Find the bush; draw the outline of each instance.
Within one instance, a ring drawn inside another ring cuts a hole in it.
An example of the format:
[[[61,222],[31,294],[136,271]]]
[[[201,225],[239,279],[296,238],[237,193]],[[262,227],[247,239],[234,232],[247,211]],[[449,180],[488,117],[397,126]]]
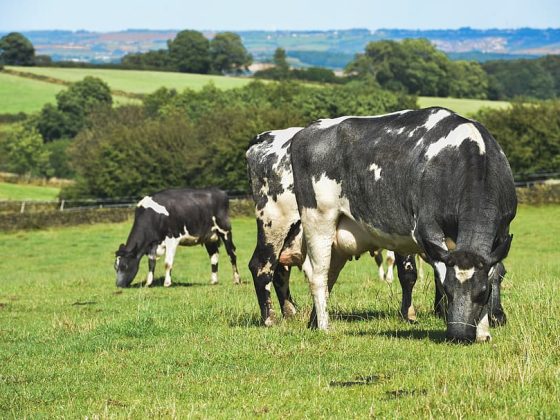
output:
[[[528,174],[543,173],[555,173],[560,172],[560,101],[549,101],[537,103],[514,103],[508,109],[483,109],[474,117],[485,125],[502,147],[509,161],[516,179],[523,180]]]

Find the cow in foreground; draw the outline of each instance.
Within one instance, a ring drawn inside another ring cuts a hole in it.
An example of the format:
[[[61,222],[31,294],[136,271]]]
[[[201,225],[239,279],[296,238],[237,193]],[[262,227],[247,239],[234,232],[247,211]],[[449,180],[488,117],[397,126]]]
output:
[[[249,265],[253,278],[262,318],[265,325],[269,326],[273,324],[274,315],[270,293],[271,285],[274,286],[283,315],[288,318],[297,312],[290,293],[289,280],[292,266],[302,267],[305,256],[305,251],[302,241],[301,221],[293,188],[293,176],[290,157],[290,146],[292,137],[303,128],[293,127],[288,129],[263,132],[255,138],[247,152],[248,171],[255,207],[257,227],[257,244]],[[416,267],[412,258],[412,263],[404,267],[405,260],[409,262],[410,258],[399,256],[402,267],[398,268],[403,292],[401,314],[406,320],[415,321],[416,315],[412,306],[412,289],[416,280]],[[383,268],[383,257],[382,250],[371,251],[378,266],[379,279],[391,282],[393,278],[393,266],[396,257],[393,251],[387,251],[387,273]]]
[[[225,192],[215,188],[208,189],[168,189],[143,198],[137,205],[133,225],[126,244],[121,244],[116,253],[115,269],[117,273],[116,286],[121,287],[128,287],[136,276],[141,258],[148,254],[149,271],[146,282],[147,287],[152,284],[157,256],[165,255],[165,277],[164,286],[169,287],[171,283],[171,272],[176,251],[178,246],[205,245],[211,261],[211,284],[217,283],[219,241],[221,239],[230,258],[233,269],[233,282],[239,283],[239,276],[236,264],[235,247],[233,243],[231,227],[228,214],[229,202]]]
[[[489,339],[489,298],[492,287],[489,280],[497,264],[507,256],[512,237],[509,233],[509,226],[516,213],[517,201],[510,166],[498,143],[480,123],[462,117],[444,108],[435,107],[413,111],[408,110],[375,117],[344,117],[317,121],[294,135],[291,145],[291,157],[295,192],[304,232],[307,255],[303,268],[310,282],[314,305],[311,322],[313,326],[326,330],[328,326],[327,298],[349,254],[356,255],[378,248],[389,248],[403,255],[423,253],[436,270],[438,292],[447,298],[447,338],[462,341],[485,341]]]

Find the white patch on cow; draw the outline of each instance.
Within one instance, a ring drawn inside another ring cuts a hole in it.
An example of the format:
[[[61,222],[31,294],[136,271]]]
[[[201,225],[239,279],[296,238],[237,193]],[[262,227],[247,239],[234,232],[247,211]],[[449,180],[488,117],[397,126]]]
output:
[[[429,131],[430,130],[434,127],[442,120],[450,115],[451,115],[449,111],[441,109],[433,113],[429,115],[429,116],[426,122],[423,126],[424,127]]]
[[[269,260],[262,268],[258,270],[257,275],[258,276],[262,275],[263,274],[272,274],[272,265]]]
[[[321,129],[325,129],[339,124],[347,119],[353,118],[368,119],[372,119],[384,117],[392,115],[398,115],[403,114],[411,110],[403,110],[391,113],[375,116],[344,116],[336,118],[330,119],[320,119],[315,122],[317,128]]]
[[[213,225],[212,230],[215,231],[219,232],[224,235],[224,236],[227,240],[228,235],[228,231],[225,230],[219,227],[216,220],[215,216],[212,216]]]
[[[211,275],[211,279],[210,283],[213,285],[217,284],[218,282],[218,276],[217,272],[212,272]]]
[[[474,274],[475,269],[473,267],[466,269],[462,269],[456,265],[454,267],[456,277],[460,283],[463,283],[471,279]]]
[[[393,274],[394,269],[395,255],[394,251],[392,251],[388,250],[386,255],[387,269],[386,280],[388,283],[392,283],[394,279],[394,272]]]
[[[481,320],[477,325],[476,332],[476,341],[479,342],[486,342],[491,340],[491,336],[489,330],[489,323],[488,314],[485,314],[483,318]]]
[[[178,241],[179,244],[185,246],[195,245],[199,243],[200,242],[200,238],[196,236],[191,235],[188,231],[187,227],[185,225],[184,227],[184,231],[179,238],[173,238],[174,241]],[[166,242],[167,240],[169,238],[166,238]]]
[[[162,205],[156,202],[149,196],[145,196],[137,205],[137,207],[142,207],[147,209],[151,209],[156,212],[156,213],[166,215],[164,216],[169,216],[169,213],[166,208]]]
[[[488,277],[491,278],[492,278],[493,275],[495,270],[495,266],[492,266],[490,270],[489,269]]]
[[[156,256],[155,254],[156,259],[157,259],[165,254],[166,249],[165,244],[165,242],[161,242],[163,243],[159,244],[156,250]]]
[[[402,134],[402,133],[405,129],[405,127],[402,127],[396,131],[396,135],[398,135]]]
[[[272,282],[270,282],[265,285],[265,289],[269,292],[271,291],[272,286]]]
[[[472,123],[465,123],[458,126],[449,133],[448,135],[429,145],[426,151],[425,156],[430,159],[437,155],[444,149],[448,147],[452,147],[459,148],[464,141],[469,140],[476,143],[479,149],[479,154],[481,155],[485,154],[485,146],[484,141],[480,133]]]
[[[373,171],[374,173],[374,180],[376,181],[380,179],[381,179],[381,174],[382,168],[377,165],[378,164],[372,163],[369,167],[369,171]]]
[[[434,263],[434,267],[435,269],[438,273],[440,280],[441,284],[444,284],[446,276],[447,268],[445,264],[446,263],[440,262],[439,261]]]
[[[217,253],[212,254],[212,255],[210,259],[210,263],[213,265],[214,265],[218,264],[219,260],[219,254]]]

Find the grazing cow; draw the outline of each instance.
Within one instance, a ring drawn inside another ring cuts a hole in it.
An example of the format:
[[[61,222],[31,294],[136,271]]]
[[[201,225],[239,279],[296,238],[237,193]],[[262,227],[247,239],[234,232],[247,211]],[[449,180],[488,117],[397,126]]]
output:
[[[291,157],[295,192],[304,232],[307,255],[303,268],[309,280],[314,302],[311,325],[323,329],[328,329],[327,297],[348,257],[379,248],[389,248],[401,254],[424,253],[437,272],[439,292],[447,297],[447,338],[466,342],[490,340],[489,321],[490,271],[507,256],[512,237],[509,233],[509,226],[516,213],[517,203],[512,174],[507,159],[497,142],[481,124],[462,117],[444,108],[435,107],[414,111],[407,110],[375,117],[344,117],[317,121],[294,135],[291,145]]]
[[[290,146],[292,137],[303,128],[294,127],[288,129],[265,132],[255,138],[247,152],[248,170],[254,200],[257,226],[257,244],[248,267],[252,273],[262,319],[266,326],[272,325],[274,316],[270,294],[270,285],[274,285],[283,315],[288,317],[296,313],[296,309],[290,293],[289,282],[291,266],[301,267],[306,253],[302,246],[302,234],[300,218],[295,195],[293,191],[293,177],[290,158]],[[382,269],[383,257],[381,249],[370,252],[377,263],[380,280],[393,281],[393,265],[395,261],[395,253],[387,250],[387,273]],[[405,319],[413,322],[416,318],[411,302],[412,285],[402,283],[403,293],[401,313]],[[404,278],[411,278],[408,272]]]
[[[141,256],[148,255],[149,272],[146,283],[148,287],[152,282],[157,257],[165,254],[165,277],[164,286],[171,286],[171,274],[175,253],[178,246],[205,245],[211,260],[211,284],[217,283],[219,239],[223,241],[233,268],[233,282],[239,284],[239,276],[236,264],[235,248],[232,238],[231,226],[228,215],[229,201],[226,193],[216,188],[202,189],[188,189],[168,189],[143,198],[137,205],[132,229],[125,244],[121,244],[116,253],[115,269],[117,273],[116,286],[121,287],[129,286],[137,273]]]
[[[270,285],[273,283],[283,315],[287,317],[295,314],[296,309],[290,293],[289,284],[290,271],[292,266],[302,267],[304,256],[300,218],[293,189],[293,178],[290,159],[290,143],[293,135],[303,128],[293,127],[283,130],[271,131],[258,135],[253,141],[246,154],[248,165],[248,172],[255,204],[257,228],[257,244],[249,265],[253,278],[263,322],[267,326],[273,325],[274,316],[270,294]]]

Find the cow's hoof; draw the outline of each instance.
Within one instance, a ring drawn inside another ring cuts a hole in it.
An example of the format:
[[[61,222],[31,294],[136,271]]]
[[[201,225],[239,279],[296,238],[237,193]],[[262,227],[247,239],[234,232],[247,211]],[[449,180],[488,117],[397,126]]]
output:
[[[241,284],[240,276],[237,274],[235,274],[233,278],[233,282],[236,286],[237,285]]]
[[[168,282],[164,282],[164,287],[171,287],[172,283],[170,282],[166,283]]]
[[[210,283],[212,285],[217,285],[218,283],[218,281],[216,280],[211,280]]]
[[[286,301],[284,304],[282,309],[283,315],[285,318],[289,318],[294,316],[297,312],[297,310],[293,303]]]
[[[273,318],[269,316],[264,322],[264,326],[268,327],[272,327],[274,324],[274,320]]]

